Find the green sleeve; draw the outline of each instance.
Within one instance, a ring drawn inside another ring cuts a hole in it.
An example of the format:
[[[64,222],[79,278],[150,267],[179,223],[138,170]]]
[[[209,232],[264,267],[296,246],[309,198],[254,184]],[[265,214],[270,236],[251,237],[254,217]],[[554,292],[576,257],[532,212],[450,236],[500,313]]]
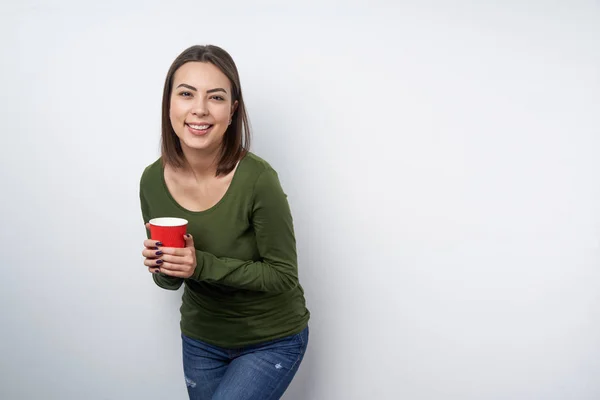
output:
[[[199,281],[213,282],[241,289],[276,293],[288,291],[298,286],[297,258],[292,216],[286,195],[283,191],[276,172],[270,168],[266,168],[261,174],[256,181],[254,189],[254,199],[251,211],[251,220],[255,233],[260,259],[256,261],[241,260],[223,257],[217,257],[209,253],[196,250],[197,265],[193,278]]]
[[[155,283],[160,287],[164,289],[171,290],[178,290],[184,282],[183,278],[176,277],[172,277],[159,273],[157,274],[151,274]],[[149,208],[140,186],[140,200],[143,219],[145,224],[150,221],[149,212]],[[147,237],[149,240],[150,236],[150,231],[146,229]]]

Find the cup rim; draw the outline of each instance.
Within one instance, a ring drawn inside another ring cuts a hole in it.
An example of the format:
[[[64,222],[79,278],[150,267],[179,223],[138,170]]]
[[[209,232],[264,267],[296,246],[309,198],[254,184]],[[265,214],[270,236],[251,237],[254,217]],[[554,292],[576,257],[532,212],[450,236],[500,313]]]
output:
[[[154,218],[149,221],[150,224],[154,226],[163,227],[176,227],[183,226],[188,224],[188,221],[186,219],[173,217],[161,217],[157,218]]]

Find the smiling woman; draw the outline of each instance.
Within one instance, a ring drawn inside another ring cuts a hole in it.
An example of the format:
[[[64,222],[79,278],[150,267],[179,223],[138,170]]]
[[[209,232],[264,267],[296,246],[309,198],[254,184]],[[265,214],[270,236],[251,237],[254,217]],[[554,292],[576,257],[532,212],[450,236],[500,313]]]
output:
[[[232,58],[227,52],[216,46],[193,46],[179,55],[168,71],[163,93],[162,116],[162,156],[165,162],[175,167],[182,167],[185,162],[183,147],[187,145],[194,149],[196,145],[213,152],[219,147],[220,155],[217,167],[217,175],[225,174],[231,171],[250,146],[250,135],[248,118],[246,113],[238,71]],[[212,130],[211,140],[205,139],[204,143],[191,141],[192,137],[203,136]]]
[[[304,291],[298,280],[297,254],[291,211],[277,174],[269,163],[249,151],[250,132],[237,68],[227,51],[215,46],[193,46],[182,53],[173,63],[167,75],[163,95],[162,120],[162,156],[143,171],[140,184],[140,200],[144,222],[161,217],[181,218],[188,221],[184,248],[172,248],[148,237],[144,242],[144,262],[158,287],[175,291],[184,285],[181,310],[181,328],[185,380],[190,399],[277,399],[282,396],[299,368],[307,347],[309,312],[305,306]]]
[[[213,152],[219,148],[238,104],[238,100],[232,101],[231,90],[229,80],[217,67],[210,63],[200,62],[188,62],[180,67],[176,72],[173,79],[175,88],[171,94],[170,107],[170,119],[173,130],[177,136],[182,147],[199,150],[205,150]]]

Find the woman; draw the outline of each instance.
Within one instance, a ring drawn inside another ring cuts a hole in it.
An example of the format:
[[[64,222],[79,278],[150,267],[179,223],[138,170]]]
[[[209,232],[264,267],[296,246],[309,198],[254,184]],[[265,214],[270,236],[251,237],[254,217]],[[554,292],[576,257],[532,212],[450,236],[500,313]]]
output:
[[[140,199],[144,222],[156,217],[179,217],[189,220],[185,248],[168,248],[153,240],[144,240],[144,262],[157,285],[164,289],[176,290],[184,283],[181,311],[181,322],[184,374],[190,399],[279,399],[288,387],[302,360],[307,346],[309,312],[306,307],[303,290],[298,280],[296,248],[291,211],[277,174],[268,163],[249,151],[249,126],[236,65],[228,53],[217,46],[191,46],[176,58],[167,74],[162,101],[162,156],[143,171],[140,184]]]

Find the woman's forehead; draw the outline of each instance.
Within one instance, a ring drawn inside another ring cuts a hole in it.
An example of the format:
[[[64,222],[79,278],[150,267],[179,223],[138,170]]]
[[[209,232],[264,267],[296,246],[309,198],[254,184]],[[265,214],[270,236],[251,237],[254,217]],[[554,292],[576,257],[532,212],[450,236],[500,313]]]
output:
[[[173,81],[175,87],[182,83],[196,87],[199,90],[209,90],[215,87],[230,88],[230,82],[226,75],[217,67],[211,63],[203,62],[189,62],[181,66],[175,73]]]

